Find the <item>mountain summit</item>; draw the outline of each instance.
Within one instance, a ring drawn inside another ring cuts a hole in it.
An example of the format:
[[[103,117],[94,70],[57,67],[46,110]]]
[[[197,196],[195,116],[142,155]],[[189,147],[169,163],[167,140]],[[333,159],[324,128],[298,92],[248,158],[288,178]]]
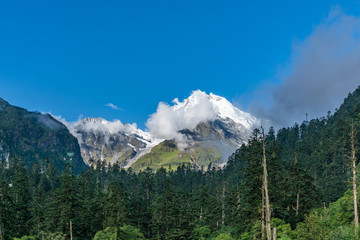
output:
[[[173,100],[174,105],[170,106],[161,102],[158,107],[157,112],[150,116],[146,124],[149,129],[150,133],[160,138],[169,139],[175,138],[178,142],[182,140],[183,136],[179,135],[180,131],[187,129],[188,130],[192,130],[196,128],[199,123],[205,123],[210,121],[220,120],[224,122],[234,123],[236,128],[243,133],[239,135],[247,135],[244,131],[251,131],[255,126],[259,125],[259,120],[250,114],[242,111],[237,108],[224,98],[211,93],[209,95],[199,90],[196,90],[186,99],[181,103],[177,98]]]
[[[243,125],[246,128],[251,128],[255,125],[259,124],[259,120],[249,113],[244,112],[234,106],[225,98],[211,93],[208,95],[204,92],[198,90],[193,92],[191,96],[187,99],[186,99],[181,103],[177,101],[177,103],[174,107],[175,111],[180,111],[182,108],[184,112],[188,110],[197,106],[201,107],[202,101],[208,101],[213,111],[217,118],[230,119],[234,121],[235,123]]]
[[[190,163],[199,168],[211,164],[220,165],[226,163],[228,156],[241,145],[246,142],[254,128],[260,126],[260,121],[252,115],[237,108],[224,98],[211,93],[210,94],[197,90],[181,102],[177,98],[173,100],[173,106],[160,102],[156,112],[150,116],[146,124],[148,129],[144,131],[137,128],[136,124],[124,124],[117,120],[112,122],[99,118],[86,118],[74,123],[66,123],[71,133],[78,139],[84,161],[89,165],[93,161],[105,161],[112,164],[118,163],[122,168],[131,166],[136,169],[142,169],[148,167],[157,168],[163,166],[170,166],[175,167],[182,163]]]

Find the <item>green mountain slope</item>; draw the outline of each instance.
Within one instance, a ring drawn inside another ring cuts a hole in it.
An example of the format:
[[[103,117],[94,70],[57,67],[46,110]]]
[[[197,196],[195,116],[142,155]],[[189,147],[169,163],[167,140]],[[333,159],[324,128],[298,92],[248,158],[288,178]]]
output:
[[[190,156],[186,154],[181,153],[177,146],[175,142],[171,140],[165,140],[151,150],[151,152],[139,158],[131,167],[136,170],[143,170],[149,167],[153,169],[157,169],[161,167],[168,168],[175,168],[179,165],[183,163],[190,163]]]
[[[201,144],[197,143],[196,145],[188,146],[185,150],[181,151],[177,146],[176,142],[172,140],[165,140],[151,150],[151,152],[140,157],[131,167],[135,170],[143,170],[149,167],[153,169],[158,169],[162,167],[167,168],[176,169],[180,165],[184,163],[189,164],[198,169],[203,169],[208,168],[209,164],[218,162],[221,158],[221,152],[212,145]]]
[[[66,164],[64,158],[68,152],[73,152],[73,166],[74,172],[78,173],[87,167],[82,160],[80,153],[80,149],[76,138],[72,136],[66,127],[48,114],[43,114],[36,112],[30,112],[22,108],[13,106],[8,103],[4,100],[0,98],[0,156],[6,160],[10,160],[14,158],[22,159],[27,167],[31,167],[36,162],[40,162],[46,160],[52,162],[59,171],[63,170]]]

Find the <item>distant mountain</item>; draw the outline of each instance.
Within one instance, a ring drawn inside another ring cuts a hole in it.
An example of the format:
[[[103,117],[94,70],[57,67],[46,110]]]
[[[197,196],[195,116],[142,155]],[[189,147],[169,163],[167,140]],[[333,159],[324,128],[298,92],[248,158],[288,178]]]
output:
[[[64,159],[70,151],[75,154],[72,158],[74,172],[78,173],[85,169],[86,165],[81,158],[80,149],[76,138],[73,137],[65,126],[50,115],[36,112],[31,112],[19,107],[13,106],[4,100],[0,98],[0,158],[8,162],[13,158],[21,159],[27,167],[31,167],[36,162],[43,162],[48,161],[54,163],[57,168],[61,171],[65,168],[66,162]]]
[[[113,122],[107,121],[101,118],[86,118],[74,123],[65,123],[71,132],[78,140],[81,150],[82,157],[87,164],[91,164],[91,161],[97,162],[98,161],[104,161],[112,164],[116,163],[123,167],[129,166],[139,157],[147,152],[150,152],[151,148],[157,145],[159,141],[154,140],[150,134],[139,129],[135,125],[123,124],[118,120]]]
[[[228,157],[248,139],[254,128],[260,126],[260,121],[249,113],[241,111],[224,98],[210,93],[209,95],[200,91],[194,91],[190,97],[181,102],[176,99],[173,106],[167,106],[172,118],[163,120],[164,124],[176,125],[173,133],[176,137],[167,136],[156,134],[165,127],[156,117],[152,120],[153,125],[148,124],[150,131],[143,131],[137,128],[136,124],[124,124],[117,120],[112,122],[99,118],[86,118],[74,123],[68,123],[64,122],[70,131],[78,140],[81,150],[82,157],[88,165],[92,162],[102,161],[113,164],[118,164],[122,167],[131,167],[137,170],[148,167],[157,168],[163,166],[170,166],[175,167],[181,163],[189,163],[198,168],[211,164],[220,165],[226,163]]]
[[[164,148],[154,148],[150,153],[146,154],[137,160],[132,166],[135,169],[143,169],[147,167],[156,168],[163,166],[177,167],[181,163],[189,163],[200,169],[210,166],[220,166],[226,163],[229,156],[238,148],[247,141],[251,134],[253,129],[260,126],[260,120],[248,113],[241,111],[224,98],[210,93],[209,95],[200,91],[194,91],[193,94],[182,102],[175,100],[175,105],[168,109],[174,113],[176,117],[189,116],[189,112],[197,117],[197,110],[201,115],[201,108],[204,104],[212,114],[208,114],[206,118],[202,119],[198,122],[187,124],[191,127],[179,129],[178,132],[182,137],[179,143],[173,142],[171,150],[171,154],[166,155],[165,161],[159,161],[158,156],[163,156],[164,151],[160,151]],[[168,142],[166,141],[161,144],[168,146]]]

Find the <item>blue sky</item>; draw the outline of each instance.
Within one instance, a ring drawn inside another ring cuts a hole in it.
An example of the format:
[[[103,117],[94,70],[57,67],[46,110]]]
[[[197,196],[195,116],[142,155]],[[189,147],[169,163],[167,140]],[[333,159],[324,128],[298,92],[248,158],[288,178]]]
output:
[[[269,83],[276,85],[281,84],[283,69],[292,64],[294,53],[294,44],[305,41],[328,16],[332,8],[339,7],[349,16],[360,16],[360,1],[354,1],[256,1],[207,1],[0,1],[0,96],[12,104],[33,110],[60,115],[69,121],[74,121],[81,117],[102,117],[109,120],[118,119],[125,123],[137,123],[142,129],[150,114],[156,111],[158,103],[162,101],[170,103],[174,98],[184,99],[194,90],[199,89],[221,95],[247,109],[257,90]],[[114,110],[109,103],[120,108]]]

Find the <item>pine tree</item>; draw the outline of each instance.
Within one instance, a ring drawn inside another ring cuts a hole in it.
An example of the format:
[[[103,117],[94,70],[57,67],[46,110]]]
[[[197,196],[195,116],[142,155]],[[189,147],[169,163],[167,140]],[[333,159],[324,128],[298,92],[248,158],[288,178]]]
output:
[[[31,219],[32,217],[30,207],[31,201],[31,197],[29,189],[29,184],[28,175],[24,165],[21,160],[14,160],[14,174],[11,192],[13,196],[13,203],[12,207],[15,215],[14,216],[13,230],[14,234],[13,236],[20,237],[26,235],[28,235],[31,229]]]
[[[14,222],[13,222],[15,214],[11,207],[13,205],[12,202],[11,196],[9,194],[10,191],[9,186],[4,180],[0,179],[0,240],[8,239],[15,233],[13,230]]]
[[[52,232],[59,232],[65,234],[71,239],[74,235],[74,232],[76,236],[76,231],[72,231],[77,228],[78,223],[74,221],[77,212],[79,208],[78,198],[76,190],[76,176],[72,172],[68,162],[66,169],[61,176],[61,187],[57,189],[53,193],[51,204],[49,208],[47,224],[48,224],[48,229]]]
[[[92,239],[96,232],[103,229],[102,224],[104,217],[103,209],[101,205],[102,204],[103,196],[102,194],[96,194],[95,187],[96,189],[96,176],[93,170],[89,168],[82,173],[78,178],[78,188],[79,214],[76,214],[74,221],[77,223],[77,234],[83,238],[81,239]]]
[[[109,184],[108,193],[105,197],[104,202],[105,221],[104,222],[105,227],[111,227],[115,228],[116,232],[116,236],[120,227],[124,224],[125,224],[126,218],[126,201],[124,192],[120,183],[119,183],[114,182]]]
[[[240,183],[241,194],[240,196],[241,200],[240,215],[241,222],[237,223],[239,232],[243,232],[248,231],[252,228],[256,221],[261,218],[262,205],[261,201],[262,197],[262,192],[261,190],[263,185],[262,174],[262,152],[260,140],[260,133],[259,129],[255,129],[253,133],[252,137],[249,142],[248,146],[243,145],[238,152],[236,159],[244,162],[244,166],[239,170],[242,171],[244,175]]]
[[[48,188],[48,187],[45,175],[42,173],[41,168],[39,164],[35,163],[33,167],[33,170],[31,176],[32,192],[33,200],[32,198],[31,208],[33,219],[32,221],[34,226],[33,228],[33,232],[38,235],[39,235],[40,232],[44,230],[45,203],[46,199],[45,189]]]

